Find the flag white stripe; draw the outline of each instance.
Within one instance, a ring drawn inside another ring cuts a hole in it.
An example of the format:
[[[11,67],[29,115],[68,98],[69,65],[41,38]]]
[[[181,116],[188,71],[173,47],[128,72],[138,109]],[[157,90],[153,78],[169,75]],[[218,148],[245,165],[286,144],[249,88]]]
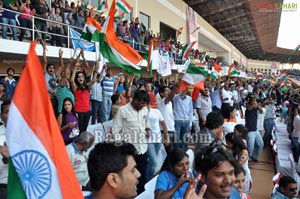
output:
[[[126,4],[121,1],[117,1],[117,5],[123,9],[127,14],[131,12],[131,11],[127,6]]]
[[[47,182],[50,182],[49,189],[46,189],[46,184],[43,185],[45,194],[43,197],[45,199],[51,199],[55,198],[60,199],[63,197],[61,192],[60,185],[56,168],[51,159],[47,151],[43,145],[29,126],[22,116],[14,102],[12,101],[11,106],[10,104],[10,109],[6,134],[7,138],[7,145],[11,147],[9,147],[9,152],[11,157],[25,150],[36,151],[40,153],[48,162],[49,167],[45,170],[41,170],[45,174],[48,170],[49,174],[49,178],[52,178]],[[12,158],[14,164],[16,167],[16,159]],[[28,198],[32,199],[39,198],[33,196],[29,197]],[[30,183],[30,180],[26,181],[27,187]],[[20,170],[16,168],[16,170],[20,172]],[[24,182],[22,182],[24,187]],[[27,195],[30,191],[26,193]],[[30,159],[27,161],[30,162]]]
[[[142,59],[137,65],[131,62],[128,60],[123,56],[115,49],[111,46],[107,43],[107,45],[109,45],[109,46],[117,60],[121,63],[128,66],[131,66],[139,70],[142,68],[139,66],[138,65],[141,65]]]
[[[183,80],[188,83],[190,84],[194,84],[193,85],[203,80],[205,80],[205,76],[201,75],[202,74],[197,74],[185,73],[183,77],[182,76],[182,80]]]

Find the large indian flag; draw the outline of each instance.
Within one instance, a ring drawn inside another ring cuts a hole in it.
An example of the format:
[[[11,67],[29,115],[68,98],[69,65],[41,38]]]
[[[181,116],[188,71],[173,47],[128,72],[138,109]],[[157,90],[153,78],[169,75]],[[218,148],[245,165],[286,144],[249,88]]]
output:
[[[204,90],[204,83],[205,79],[208,75],[208,71],[206,70],[202,67],[195,66],[194,64],[190,64],[187,69],[185,74],[183,75],[182,80],[187,83],[192,85],[195,87],[199,88],[200,90]]]
[[[228,71],[228,76],[230,77],[240,75],[240,70],[237,69],[234,64],[231,64]]]
[[[147,69],[149,72],[150,77],[152,77],[153,61],[152,62],[153,58],[152,53],[153,51],[154,39],[152,39],[149,45],[148,52],[148,57],[147,61],[148,61],[147,65]]]
[[[91,41],[98,41],[100,40],[99,36],[100,34],[101,28],[99,24],[93,17],[93,9],[90,15],[86,21],[85,25],[82,32],[81,37],[86,40]]]
[[[104,57],[109,60],[109,62],[118,66],[125,70],[127,72],[136,76],[140,77],[142,71],[140,66],[143,59],[139,53],[135,51],[132,47],[125,43],[119,40],[116,36],[114,29],[114,20],[115,4],[115,0],[113,0],[110,10],[109,14],[101,30],[100,39],[100,50]]]
[[[300,84],[299,81],[296,80],[292,78],[288,78],[288,80],[291,84],[294,89],[299,89],[300,88]]]
[[[10,108],[6,134],[7,138],[7,145],[11,158],[9,166],[8,189],[8,199],[20,199],[24,198],[33,199],[82,199],[83,197],[80,187],[75,175],[64,145],[60,130],[57,123],[47,90],[40,61],[35,52],[36,43],[31,43],[25,66],[14,95]]]
[[[194,45],[197,41],[194,41],[194,42],[187,44],[183,47],[182,52],[182,58],[183,58],[187,59],[189,55],[189,53]]]

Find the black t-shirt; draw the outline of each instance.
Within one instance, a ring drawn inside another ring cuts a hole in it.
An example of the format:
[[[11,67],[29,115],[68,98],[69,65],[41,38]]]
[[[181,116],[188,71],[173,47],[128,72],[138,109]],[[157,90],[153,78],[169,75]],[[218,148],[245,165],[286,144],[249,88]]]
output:
[[[45,15],[48,11],[48,10],[47,6],[44,7],[39,4],[36,4],[34,7],[35,11],[36,9],[36,14],[41,15],[43,15],[38,17],[43,18],[47,19],[47,16]],[[41,20],[36,18],[35,20],[38,22],[42,22],[46,23],[46,22],[45,20]]]
[[[258,108],[254,108],[250,110],[248,109],[246,109],[245,116],[245,120],[246,126],[249,132],[252,131],[256,131],[257,129],[257,120],[258,112]]]

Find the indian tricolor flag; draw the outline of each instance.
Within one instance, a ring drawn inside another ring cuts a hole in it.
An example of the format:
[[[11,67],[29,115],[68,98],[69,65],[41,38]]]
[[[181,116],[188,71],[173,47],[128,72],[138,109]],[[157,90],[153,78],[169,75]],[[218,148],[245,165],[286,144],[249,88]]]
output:
[[[8,188],[8,199],[20,199],[24,198],[33,199],[43,198],[44,199],[84,199],[65,148],[61,133],[56,120],[50,99],[47,92],[47,87],[43,75],[42,65],[35,51],[36,43],[31,43],[25,66],[17,86],[10,108],[6,134],[7,138],[7,144],[11,159],[9,165]]]
[[[215,63],[214,64],[214,70],[218,72],[219,73],[222,69],[222,68],[219,64]]]
[[[176,41],[179,41],[179,37],[180,38],[182,33],[183,27],[180,27],[176,32]]]
[[[97,8],[98,11],[102,11],[103,10],[108,9],[108,4],[107,0],[102,0],[102,1]]]
[[[256,74],[256,81],[263,79],[265,76],[265,75],[262,71],[258,70],[258,72]]]
[[[234,64],[231,64],[228,71],[228,76],[230,77],[240,75],[240,70],[237,69]]]
[[[124,12],[128,14],[133,11],[133,7],[131,6],[130,5],[126,0],[117,0],[117,6],[121,8]]]
[[[182,57],[186,59],[188,58],[189,54],[189,53],[191,50],[193,46],[197,41],[194,41],[194,42],[187,44],[183,47],[182,53]]]
[[[100,50],[103,56],[111,63],[122,68],[127,72],[136,76],[141,77],[141,67],[138,65],[141,65],[142,59],[141,55],[137,52],[129,45],[119,40],[116,36],[114,29],[114,20],[115,4],[115,0],[113,0],[110,10],[109,14],[102,28],[100,36]]]
[[[288,78],[288,80],[291,84],[294,89],[299,89],[300,88],[300,84],[299,81],[296,80],[292,78]]]
[[[190,64],[187,69],[185,74],[183,75],[182,80],[187,83],[194,86],[195,87],[201,89],[199,90],[204,90],[204,82],[206,78],[208,75],[208,71],[206,70],[202,67],[195,66],[194,64]]]
[[[148,60],[147,69],[149,72],[150,77],[152,77],[152,62],[153,64],[152,59],[153,59],[152,55],[154,42],[154,38],[153,37],[149,45],[148,50],[148,57],[147,62]]]
[[[286,72],[282,72],[278,75],[276,83],[278,84],[282,84],[286,78],[287,76],[286,77]]]
[[[90,15],[86,21],[85,25],[82,32],[81,37],[86,40],[91,41],[99,41],[100,39],[100,34],[101,28],[99,24],[93,17],[93,9],[90,14]]]

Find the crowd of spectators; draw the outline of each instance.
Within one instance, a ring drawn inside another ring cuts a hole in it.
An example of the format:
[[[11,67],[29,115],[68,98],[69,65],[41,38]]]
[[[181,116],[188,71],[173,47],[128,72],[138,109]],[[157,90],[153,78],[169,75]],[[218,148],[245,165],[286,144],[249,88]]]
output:
[[[299,79],[300,75],[300,70],[298,69],[286,69],[285,72],[286,70],[286,74],[293,78]]]
[[[44,32],[39,34],[35,33],[35,39],[39,40],[40,35],[44,41],[53,46],[67,46],[67,38],[68,24],[77,31],[81,32],[86,20],[89,15],[90,11],[85,3],[80,5],[73,2],[69,5],[68,1],[58,0],[52,1],[50,7],[45,0],[21,0],[14,3],[3,3],[1,0],[2,7],[8,10],[0,10],[0,15],[1,23],[13,25],[11,27],[2,25],[2,38],[7,40],[7,33],[9,28],[11,31],[12,39],[22,41],[26,38],[32,40],[33,38],[32,30],[27,30],[24,28],[32,29],[32,24],[33,26],[31,15],[35,16],[34,28]],[[141,23],[139,17],[133,18],[129,21],[121,14],[115,17],[115,27],[116,35],[122,40],[132,46],[132,47],[143,55],[148,50],[148,46],[153,37],[154,39],[154,49],[159,49],[161,54],[168,54],[171,59],[173,59],[175,64],[183,64],[182,57],[182,51],[184,44],[176,39],[162,33],[155,33],[150,29],[146,29],[145,25]],[[207,50],[203,51],[193,49],[188,56],[192,59],[196,59],[200,62],[206,62],[211,69],[213,63],[217,63],[221,66],[228,66],[228,64],[223,57],[211,58]],[[103,13],[96,11],[94,17],[101,27],[106,19]],[[15,11],[20,13],[9,12],[9,10]]]
[[[141,174],[138,193],[142,193],[144,184],[156,174],[158,152],[165,149],[168,157],[172,164],[165,164],[161,167],[163,171],[158,178],[155,194],[157,198],[171,193],[182,198],[188,182],[193,173],[189,173],[188,155],[184,155],[190,144],[195,145],[195,151],[200,153],[208,147],[217,145],[230,153],[242,167],[243,178],[244,186],[236,185],[241,195],[250,194],[252,181],[249,165],[259,161],[259,157],[263,147],[267,147],[270,143],[272,126],[274,125],[275,105],[282,106],[283,102],[290,101],[291,106],[286,110],[288,131],[293,136],[295,122],[293,118],[298,118],[299,91],[287,85],[286,89],[274,84],[234,77],[221,77],[213,80],[209,75],[205,81],[205,89],[200,91],[192,87],[179,91],[180,83],[180,76],[176,75],[174,81],[138,79],[122,72],[113,74],[110,68],[105,66],[99,71],[99,60],[95,61],[95,66],[91,67],[85,58],[83,49],[79,54],[76,60],[72,58],[68,61],[62,59],[63,51],[58,52],[58,66],[47,62],[46,45],[43,42],[43,64],[45,72],[45,79],[49,94],[64,141],[70,154],[77,153],[72,149],[76,146],[82,149],[83,159],[87,160],[88,154],[84,152],[93,145],[94,137],[86,131],[91,117],[91,125],[112,120],[112,127],[109,133],[112,139],[116,140],[122,135],[134,132],[139,136],[143,136],[143,142],[132,142],[137,150],[137,168]],[[0,87],[1,102],[12,96],[17,83],[14,79],[14,70],[10,67],[7,71],[7,77],[2,79]],[[76,165],[75,172],[83,189],[90,190],[88,174],[86,168]],[[299,143],[293,142],[295,157],[299,156]],[[165,181],[165,178],[173,178],[172,185]],[[179,163],[183,165],[179,170],[173,170]],[[197,172],[205,168],[198,163]],[[235,194],[237,190],[233,189],[229,194]],[[245,118],[245,123],[242,122],[241,118]],[[87,164],[86,160],[81,164]],[[237,172],[238,177],[241,172]],[[164,126],[161,130],[160,125]]]

